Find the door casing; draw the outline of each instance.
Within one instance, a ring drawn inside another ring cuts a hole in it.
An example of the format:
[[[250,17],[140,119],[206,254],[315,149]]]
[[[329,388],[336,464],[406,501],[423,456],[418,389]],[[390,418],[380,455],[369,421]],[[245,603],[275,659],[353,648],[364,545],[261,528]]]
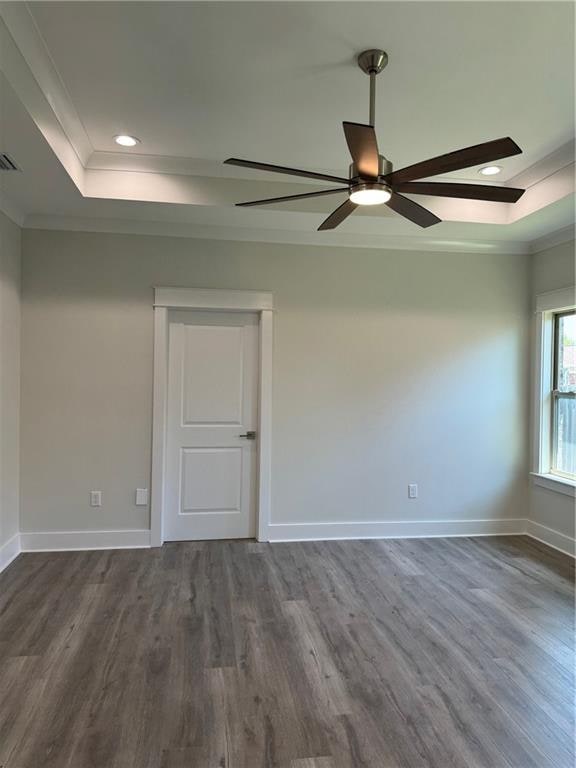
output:
[[[238,312],[255,312],[259,315],[258,432],[256,507],[258,541],[268,541],[271,512],[271,451],[273,316],[273,295],[269,292],[170,287],[155,287],[154,292],[154,362],[151,503],[151,547],[163,545],[163,522],[165,507],[167,402],[168,394],[168,310],[192,310]]]

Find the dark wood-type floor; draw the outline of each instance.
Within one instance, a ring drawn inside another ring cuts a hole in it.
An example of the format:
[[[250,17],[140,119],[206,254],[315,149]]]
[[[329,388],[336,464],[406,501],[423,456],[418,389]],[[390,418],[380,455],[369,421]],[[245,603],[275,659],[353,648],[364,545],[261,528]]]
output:
[[[0,576],[0,765],[4,768],[251,768],[573,768],[573,598],[570,559],[525,537],[494,538],[267,544],[228,542],[167,544],[163,549],[23,555]]]

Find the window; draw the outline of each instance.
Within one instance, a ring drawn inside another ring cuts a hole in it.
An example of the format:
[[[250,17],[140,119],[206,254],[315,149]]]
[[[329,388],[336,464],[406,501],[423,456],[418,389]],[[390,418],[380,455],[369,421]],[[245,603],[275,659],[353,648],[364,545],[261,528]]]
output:
[[[534,482],[547,488],[572,496],[576,495],[576,290],[571,287],[542,294],[536,297],[535,358],[535,368],[533,450],[533,474]]]
[[[552,442],[550,468],[550,473],[574,479],[576,479],[576,310],[570,310],[553,314],[553,365],[551,435]]]

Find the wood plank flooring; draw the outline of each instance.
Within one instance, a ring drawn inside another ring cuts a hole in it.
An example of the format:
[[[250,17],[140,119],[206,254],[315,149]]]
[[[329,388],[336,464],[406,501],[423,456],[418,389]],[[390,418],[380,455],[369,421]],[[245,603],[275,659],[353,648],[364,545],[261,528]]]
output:
[[[573,694],[574,609],[572,560],[525,537],[291,543],[215,542],[166,544],[162,549],[24,554],[0,576],[0,767],[14,768],[572,768],[574,727]]]

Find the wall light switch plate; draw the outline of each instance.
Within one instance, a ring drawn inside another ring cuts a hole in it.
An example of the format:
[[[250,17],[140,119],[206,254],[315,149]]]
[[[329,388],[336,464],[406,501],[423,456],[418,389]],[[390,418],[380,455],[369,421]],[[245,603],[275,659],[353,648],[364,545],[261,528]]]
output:
[[[136,497],[135,504],[138,506],[144,506],[148,505],[148,489],[138,488],[136,490]]]
[[[414,499],[418,497],[418,485],[414,483],[412,483],[408,485],[408,497],[412,499]]]
[[[90,491],[90,506],[95,507],[101,507],[102,503],[102,491]]]

